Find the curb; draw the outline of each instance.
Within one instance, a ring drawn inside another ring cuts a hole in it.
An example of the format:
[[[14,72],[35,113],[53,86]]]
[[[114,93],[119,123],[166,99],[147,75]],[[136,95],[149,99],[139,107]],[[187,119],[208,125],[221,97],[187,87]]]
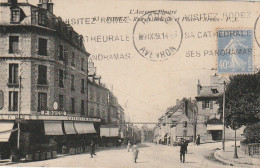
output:
[[[241,163],[231,160],[228,160],[224,158],[220,155],[218,151],[215,151],[214,153],[214,157],[218,160],[222,162],[231,166],[247,167],[251,166],[250,167],[254,166],[255,167],[259,167],[260,165],[260,164],[255,164]]]

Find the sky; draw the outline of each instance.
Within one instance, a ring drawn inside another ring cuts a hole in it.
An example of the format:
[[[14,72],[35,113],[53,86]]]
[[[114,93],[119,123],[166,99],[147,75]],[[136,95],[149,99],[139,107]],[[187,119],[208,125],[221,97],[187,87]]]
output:
[[[213,35],[218,29],[231,30],[237,30],[241,29],[252,30],[257,26],[257,19],[259,15],[259,8],[260,4],[245,2],[238,3],[228,2],[181,2],[159,1],[107,1],[67,0],[53,0],[54,5],[54,12],[56,16],[60,16],[64,20],[69,19],[73,27],[78,33],[83,35],[86,50],[91,54],[90,59],[93,60],[97,69],[97,74],[102,77],[101,81],[117,96],[119,102],[124,109],[127,116],[130,116],[131,121],[138,122],[156,122],[161,115],[165,113],[167,108],[176,104],[176,99],[181,99],[185,97],[194,99],[197,93],[196,86],[199,79],[202,85],[209,85],[209,78],[217,72],[217,61],[218,57],[214,54],[217,49],[217,37]],[[134,18],[144,18],[149,16],[141,14],[141,11],[162,10],[173,12],[168,16],[181,19],[177,22],[173,21],[165,23],[146,24],[139,21],[138,23]],[[152,61],[148,58],[144,58],[143,54],[140,48],[144,47],[155,53],[173,45],[180,48],[170,55],[167,60],[162,60],[156,59]],[[155,40],[133,41],[138,35],[148,33],[169,33],[177,38],[162,40]],[[250,46],[253,50],[254,67],[259,65],[259,48],[253,36],[253,46]],[[219,18],[219,21],[189,21],[190,17],[194,18],[199,17],[204,17]],[[106,21],[107,17],[121,17],[126,20],[121,23],[109,23]],[[33,0],[28,1],[36,5],[38,1]],[[79,19],[79,23],[73,24],[75,20]],[[85,22],[81,24],[81,17]],[[256,37],[260,34],[256,30]],[[105,42],[108,37],[111,41]],[[121,58],[114,59],[117,55]],[[116,37],[120,40],[115,41]],[[104,41],[101,37],[105,37]],[[99,59],[95,59],[97,55]]]

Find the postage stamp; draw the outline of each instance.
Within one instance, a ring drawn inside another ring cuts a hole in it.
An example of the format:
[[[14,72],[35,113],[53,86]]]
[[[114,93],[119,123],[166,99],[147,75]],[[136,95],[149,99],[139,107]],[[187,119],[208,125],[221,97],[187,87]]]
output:
[[[134,27],[133,32],[133,43],[136,50],[140,55],[152,61],[161,61],[166,60],[177,52],[181,46],[183,35],[182,29],[179,23],[178,19],[175,18],[173,14],[163,13],[159,11],[152,11],[148,12],[138,19]]]
[[[217,35],[218,57],[218,62],[217,60],[218,65],[217,67],[218,69],[218,73],[222,74],[225,73],[235,73],[233,74],[242,73],[252,73],[253,71],[253,30],[217,30]]]

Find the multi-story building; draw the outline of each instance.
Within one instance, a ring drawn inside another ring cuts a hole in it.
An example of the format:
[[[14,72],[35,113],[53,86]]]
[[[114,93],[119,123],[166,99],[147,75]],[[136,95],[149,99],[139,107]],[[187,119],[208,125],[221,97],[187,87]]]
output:
[[[207,142],[217,140],[221,140],[222,138],[222,132],[223,128],[222,119],[220,118],[220,114],[218,114],[219,105],[217,104],[218,100],[218,99],[222,98],[224,89],[224,82],[228,83],[228,80],[224,77],[220,77],[216,74],[210,77],[210,85],[208,86],[202,86],[198,80],[197,89],[197,96],[195,97],[197,102],[197,113],[195,117],[196,117],[196,135],[200,135],[201,142]],[[226,133],[225,135],[226,139],[233,139],[234,137],[234,131],[231,129],[226,128]],[[244,128],[242,128],[237,131],[238,138],[240,138]]]
[[[88,71],[88,98],[89,96],[88,105],[88,111],[89,111],[88,115],[93,117],[97,117],[101,119],[100,127],[97,130],[101,138],[101,145],[106,145],[111,146],[112,144],[116,144],[119,138],[124,138],[126,133],[125,132],[125,119],[124,110],[118,103],[117,97],[108,89],[106,87],[102,82],[101,84],[101,77],[96,74],[96,67],[95,67],[93,62],[89,62]]]
[[[156,134],[160,135],[156,137],[157,143],[161,143],[169,145],[173,145],[174,143],[178,141],[182,138],[184,138],[191,141],[194,134],[193,127],[193,123],[194,103],[191,99],[184,98],[181,100],[177,99],[176,101],[176,105],[168,108],[165,114],[159,118],[158,122],[158,126],[156,129]]]
[[[88,115],[92,117],[96,117],[101,119],[102,121],[102,123],[108,123],[107,108],[109,91],[105,86],[105,85],[100,82],[101,78],[100,76],[92,75],[88,77],[88,98],[89,96],[88,105]]]
[[[1,131],[11,130],[20,126],[21,133],[20,142],[21,147],[28,147],[40,142],[45,143],[49,143],[54,136],[92,133],[96,132],[93,126],[93,122],[99,122],[98,115],[88,114],[87,106],[88,94],[87,82],[88,80],[88,58],[89,54],[86,50],[83,43],[83,37],[73,30],[71,26],[63,22],[61,18],[53,15],[53,3],[49,0],[40,0],[37,7],[26,2],[18,3],[16,0],[1,1],[0,38],[1,43],[0,50],[0,65],[1,69],[0,74],[1,79],[0,84],[2,107],[0,110],[0,117]],[[17,145],[17,130],[12,133],[8,132],[5,137],[4,141],[11,143],[12,148]],[[20,125],[21,119],[16,119],[22,117],[23,121]],[[75,137],[70,139],[75,142]]]

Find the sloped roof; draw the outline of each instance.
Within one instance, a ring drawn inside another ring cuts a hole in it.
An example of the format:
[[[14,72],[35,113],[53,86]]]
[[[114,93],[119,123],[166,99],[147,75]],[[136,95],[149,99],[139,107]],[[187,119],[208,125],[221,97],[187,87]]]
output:
[[[201,89],[200,95],[196,96],[199,97],[218,97],[222,95],[222,94],[218,86],[202,86]],[[214,91],[216,90],[217,92]]]

